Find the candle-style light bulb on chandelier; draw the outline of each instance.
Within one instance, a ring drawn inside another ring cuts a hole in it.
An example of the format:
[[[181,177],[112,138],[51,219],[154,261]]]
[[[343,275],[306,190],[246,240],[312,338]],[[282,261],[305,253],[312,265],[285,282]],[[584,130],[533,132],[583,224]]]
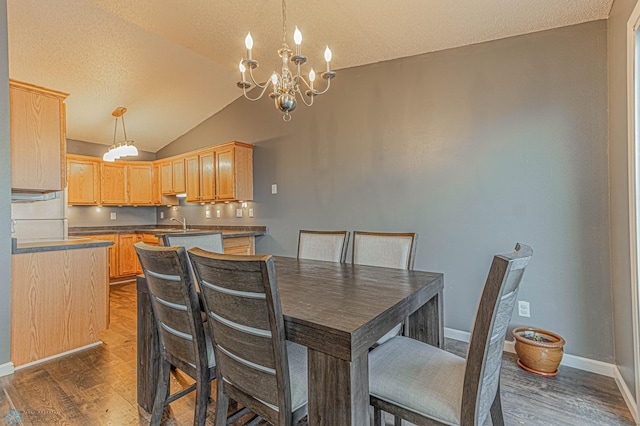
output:
[[[128,156],[138,156],[138,150],[134,145],[134,141],[127,139],[126,129],[124,119],[124,115],[127,111],[127,109],[123,107],[119,107],[114,110],[112,114],[115,118],[115,122],[113,142],[108,151],[103,156],[103,161],[109,162],[113,162],[117,159]],[[116,137],[118,125],[118,118],[121,116],[124,139],[121,143],[116,143]]]
[[[282,66],[280,75],[275,70],[270,78],[264,84],[260,84],[254,79],[253,70],[259,66],[258,61],[252,58],[253,39],[249,33],[245,39],[245,45],[247,49],[247,58],[240,61],[239,68],[242,80],[236,84],[243,90],[244,97],[251,101],[256,101],[262,98],[270,85],[274,89],[268,96],[275,100],[275,107],[284,113],[283,120],[290,121],[291,117],[290,113],[294,111],[297,105],[297,95],[306,106],[311,106],[315,96],[324,94],[329,90],[330,82],[337,74],[330,69],[332,53],[327,45],[323,56],[326,62],[326,70],[319,75],[328,82],[324,90],[320,91],[314,88],[314,82],[316,78],[315,70],[311,69],[308,75],[308,82],[301,74],[301,66],[306,63],[307,58],[301,54],[302,34],[296,26],[294,34],[294,41],[296,45],[296,54],[289,48],[286,42],[286,0],[282,0],[283,28],[283,46],[277,51],[282,60]],[[263,90],[256,98],[249,97],[247,91],[254,85]],[[297,67],[295,76],[289,68],[289,61]],[[244,78],[248,69],[250,82]],[[305,85],[307,89],[303,92]]]

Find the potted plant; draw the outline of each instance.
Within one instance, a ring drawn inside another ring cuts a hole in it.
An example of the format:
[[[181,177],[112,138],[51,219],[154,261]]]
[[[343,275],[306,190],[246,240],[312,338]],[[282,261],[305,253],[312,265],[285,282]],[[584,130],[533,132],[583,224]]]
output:
[[[557,368],[561,361],[563,356],[563,348],[565,341],[562,337],[550,331],[533,328],[521,327],[513,330],[512,334],[515,340],[514,341],[515,350],[519,358],[517,362],[523,369],[542,376],[554,376],[558,374]]]

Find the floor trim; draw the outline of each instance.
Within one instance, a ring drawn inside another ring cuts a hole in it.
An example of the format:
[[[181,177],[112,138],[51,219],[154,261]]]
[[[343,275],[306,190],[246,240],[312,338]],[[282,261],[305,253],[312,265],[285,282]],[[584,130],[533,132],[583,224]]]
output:
[[[634,397],[634,395],[628,387],[621,374],[618,367],[614,365],[614,378],[617,385],[633,417],[636,424],[639,424],[639,420],[637,416],[637,406]]]
[[[13,374],[15,370],[14,365],[12,362],[6,362],[8,363],[0,364],[0,377],[8,375]]]
[[[581,357],[565,353],[560,364],[562,365],[614,378],[616,377],[615,372],[618,368],[613,364]],[[445,337],[468,343],[470,339],[470,333],[445,327]],[[504,351],[511,353],[515,353],[514,346],[512,341],[505,340],[504,345]]]
[[[87,349],[98,346],[103,344],[102,340],[94,343],[84,346],[68,351],[54,355],[34,361],[15,367],[15,371],[25,368],[38,364],[51,360],[65,356]]]

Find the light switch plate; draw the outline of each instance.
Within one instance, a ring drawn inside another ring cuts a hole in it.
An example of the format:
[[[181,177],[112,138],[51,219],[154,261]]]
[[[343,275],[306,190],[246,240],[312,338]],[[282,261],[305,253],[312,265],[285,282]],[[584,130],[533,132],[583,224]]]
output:
[[[243,215],[243,210],[241,209],[236,209],[236,216],[237,218],[241,218]]]
[[[164,219],[164,212],[160,212],[160,219]]]
[[[220,210],[217,210],[216,213],[216,217],[219,218],[221,217],[221,213]]]
[[[277,194],[277,184],[272,184],[271,189],[271,193],[273,194]]]
[[[117,217],[116,212],[111,212],[110,215],[110,219],[112,220],[116,220]]]
[[[207,210],[205,213],[205,217],[208,219],[212,218],[211,217],[211,211]]]
[[[254,217],[254,212],[253,208],[250,208],[249,211],[249,217],[252,217],[250,218]]]

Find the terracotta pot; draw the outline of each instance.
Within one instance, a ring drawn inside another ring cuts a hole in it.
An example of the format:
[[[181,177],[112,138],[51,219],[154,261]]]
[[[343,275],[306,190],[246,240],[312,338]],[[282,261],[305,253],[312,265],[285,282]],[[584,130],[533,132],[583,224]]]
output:
[[[563,348],[565,341],[562,337],[552,332],[540,329],[521,327],[513,330],[512,334],[514,338],[515,350],[519,358],[518,363],[520,366],[529,371],[544,376],[554,376],[559,373],[557,369],[563,356]],[[534,336],[539,337],[534,340]]]

